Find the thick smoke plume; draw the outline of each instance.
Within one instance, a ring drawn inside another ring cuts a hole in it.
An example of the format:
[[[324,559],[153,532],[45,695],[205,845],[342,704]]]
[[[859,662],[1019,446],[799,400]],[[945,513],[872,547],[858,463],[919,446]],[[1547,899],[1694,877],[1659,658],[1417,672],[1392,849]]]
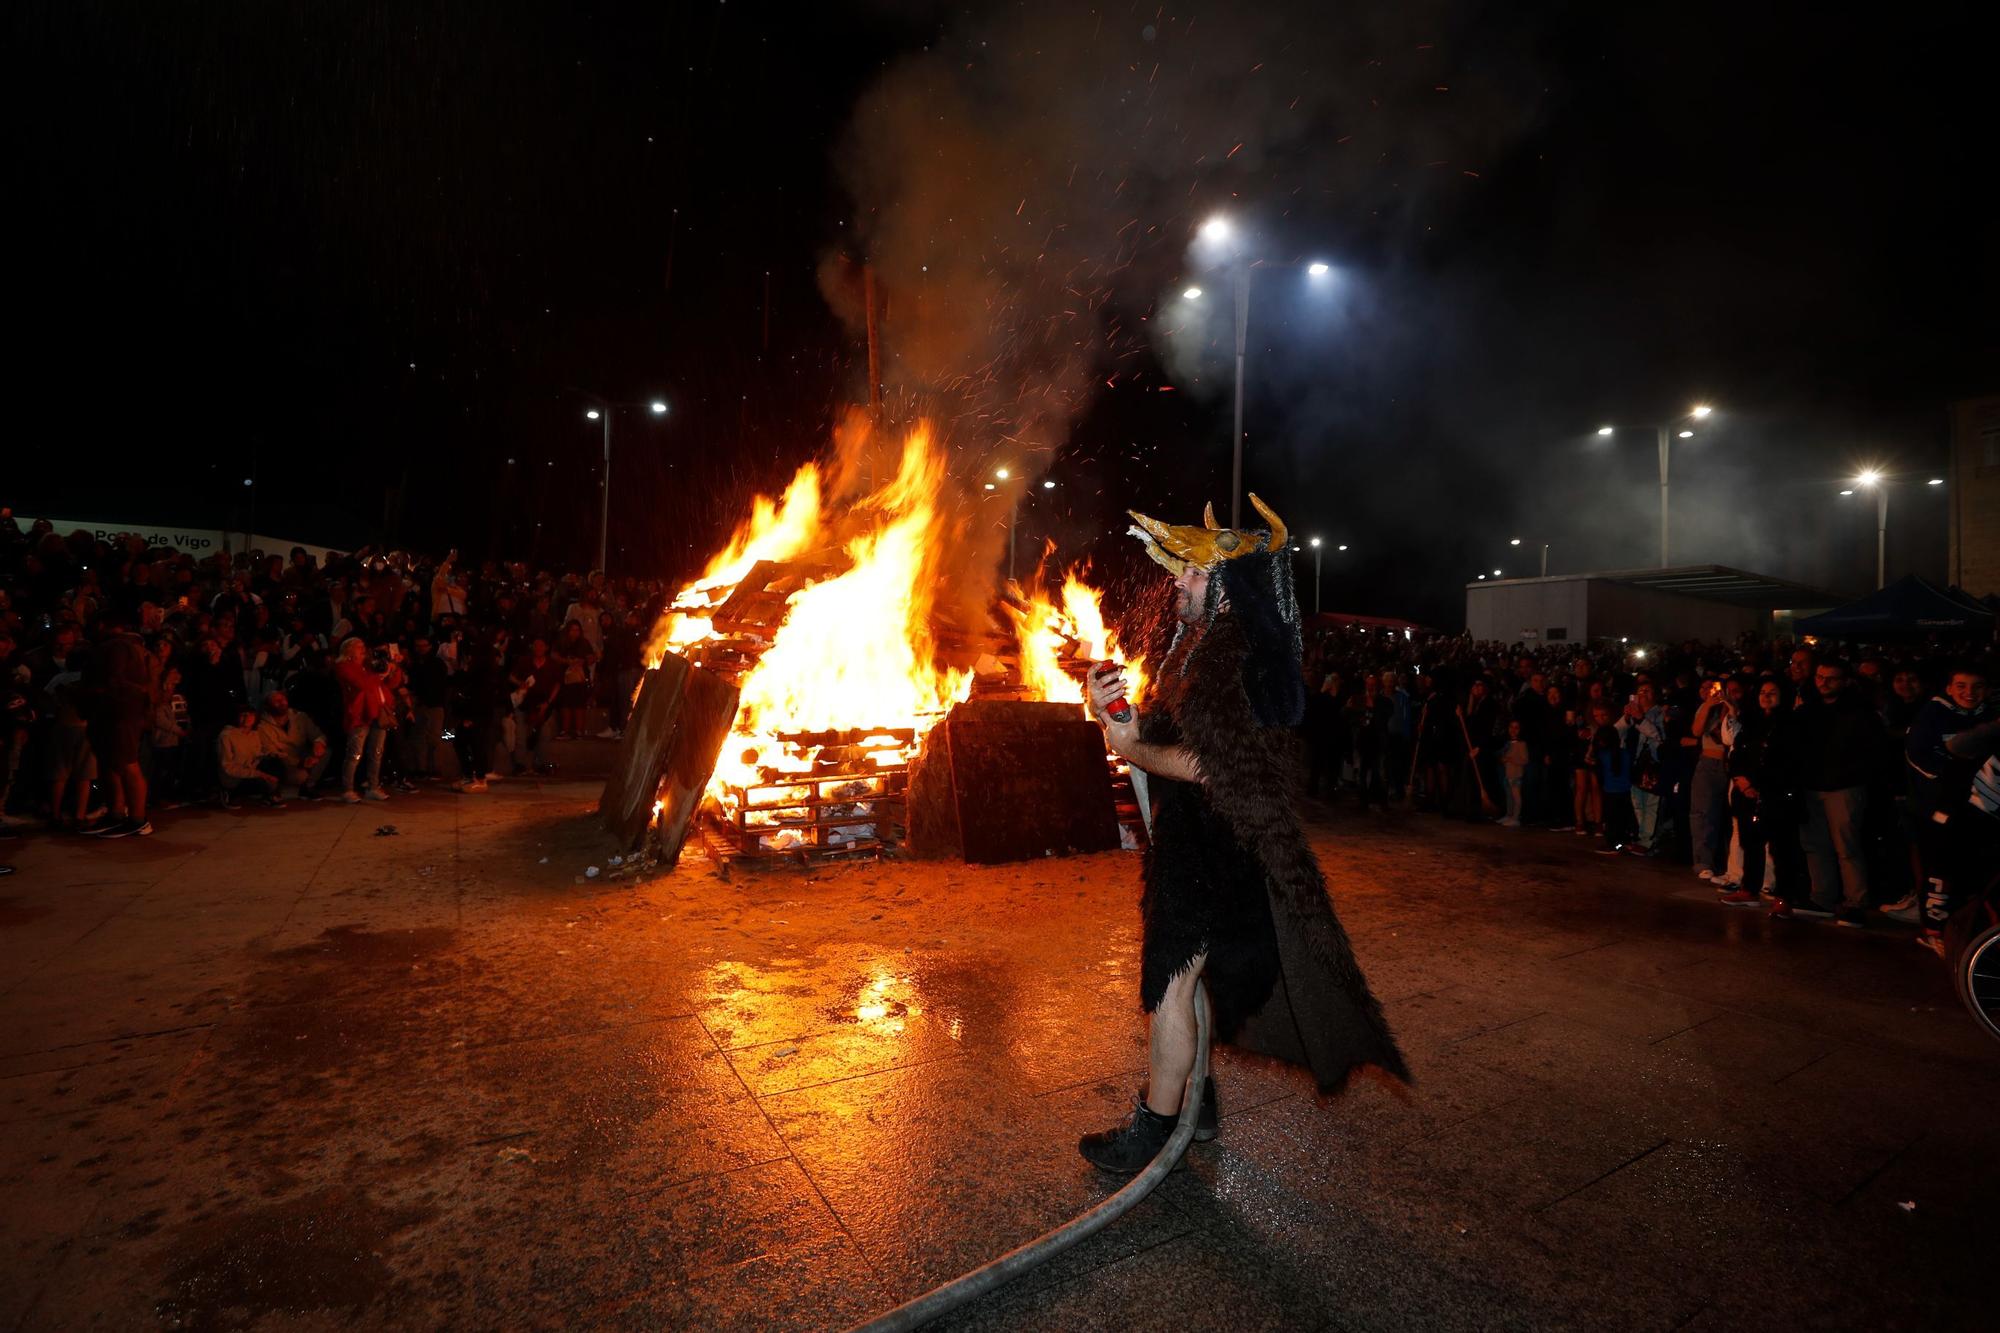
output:
[[[1008,467],[1017,486],[1047,466],[1100,394],[1177,378],[1199,391],[1199,357],[1216,330],[1189,329],[1160,298],[1184,284],[1189,243],[1202,219],[1223,208],[1258,226],[1274,258],[1286,258],[1286,229],[1301,216],[1335,219],[1348,239],[1396,231],[1475,179],[1480,158],[1519,127],[1526,98],[1474,73],[1453,76],[1440,44],[1460,25],[1458,5],[1403,7],[1389,17],[1328,5],[1089,8],[1036,0],[964,12],[926,48],[894,65],[862,96],[838,154],[838,174],[855,207],[822,262],[822,291],[859,336],[864,325],[862,266],[873,267],[880,321],[883,387],[890,417],[931,416],[955,452],[965,502],[977,506],[996,467]],[[975,581],[989,578],[1005,520],[970,525],[984,538]]]

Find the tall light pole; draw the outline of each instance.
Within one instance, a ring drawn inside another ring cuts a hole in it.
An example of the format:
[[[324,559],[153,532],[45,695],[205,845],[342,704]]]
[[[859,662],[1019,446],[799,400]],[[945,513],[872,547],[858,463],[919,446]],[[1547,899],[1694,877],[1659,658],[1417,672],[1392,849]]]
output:
[[[1886,526],[1889,494],[1888,479],[1875,469],[1867,469],[1855,477],[1853,488],[1875,490],[1877,500],[1877,590],[1886,586]],[[1842,495],[1853,494],[1850,489],[1842,491]]]
[[[1240,249],[1232,248],[1230,252],[1235,301],[1234,352],[1235,365],[1230,512],[1230,528],[1240,528],[1243,494],[1244,401],[1248,319],[1253,258]],[[1213,247],[1227,246],[1235,234],[1233,224],[1225,217],[1212,217],[1200,227],[1200,238]],[[1315,261],[1304,266],[1312,280],[1326,280],[1331,271],[1327,263]],[[1201,288],[1189,287],[1183,295],[1190,300],[1200,300]],[[1279,265],[1254,261],[1254,267],[1300,267],[1296,263]]]
[[[1309,543],[1314,555],[1314,611],[1316,615],[1321,613],[1322,609],[1321,603],[1322,539],[1316,536],[1311,538]]]
[[[615,402],[599,398],[592,398],[595,405],[585,412],[586,419],[601,422],[603,467],[601,482],[600,536],[597,569],[608,577],[608,540],[611,455],[611,417],[617,409],[636,409],[643,406],[655,417],[664,417],[669,410],[666,401],[654,399],[645,403]]]
[[[1540,576],[1546,578],[1548,574],[1548,563],[1549,543],[1543,541],[1540,545]],[[1517,548],[1523,546],[1523,540],[1517,537],[1510,539],[1510,546]]]
[[[1670,440],[1675,437],[1684,439],[1693,437],[1694,431],[1685,426],[1685,421],[1706,419],[1712,412],[1712,406],[1703,405],[1695,407],[1685,416],[1673,422],[1655,425],[1658,453],[1661,519],[1660,524],[1660,568],[1669,568],[1669,484]],[[1615,433],[1616,427],[1607,425],[1599,429],[1597,433],[1600,437],[1609,437]]]
[[[1243,457],[1244,435],[1243,421],[1246,349],[1250,288],[1248,267],[1239,260],[1235,274],[1235,372],[1232,451],[1231,516],[1230,525],[1232,529],[1240,529],[1243,489]]]
[[[1010,581],[1016,577],[1016,536],[1019,508],[1027,482],[1026,478],[1021,478],[1018,485],[1009,485],[1009,513],[1007,527],[1007,576]],[[1009,467],[998,467],[993,474],[995,480],[986,482],[983,487],[988,491],[997,491],[1000,484],[1014,481],[1013,473]],[[1040,482],[1040,489],[1046,492],[1056,490],[1057,483],[1052,479],[1045,479]]]

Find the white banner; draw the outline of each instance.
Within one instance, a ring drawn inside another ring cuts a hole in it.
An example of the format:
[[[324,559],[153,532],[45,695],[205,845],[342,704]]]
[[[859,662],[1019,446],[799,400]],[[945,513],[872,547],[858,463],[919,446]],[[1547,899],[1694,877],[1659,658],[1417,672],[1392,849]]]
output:
[[[331,549],[260,534],[245,534],[223,530],[178,528],[152,525],[111,523],[50,517],[47,521],[57,535],[65,537],[77,530],[86,531],[98,540],[109,541],[122,534],[136,534],[151,547],[162,547],[192,555],[198,560],[213,556],[218,551],[235,552],[247,548],[287,557],[294,546],[300,547],[321,562]],[[15,522],[24,532],[36,519],[17,516]]]

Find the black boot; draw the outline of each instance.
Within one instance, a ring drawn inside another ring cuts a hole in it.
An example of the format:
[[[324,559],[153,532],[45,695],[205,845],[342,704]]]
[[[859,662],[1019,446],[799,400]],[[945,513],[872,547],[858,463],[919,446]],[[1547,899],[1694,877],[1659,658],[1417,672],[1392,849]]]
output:
[[[1092,1164],[1106,1171],[1126,1175],[1137,1173],[1151,1162],[1170,1138],[1177,1118],[1151,1112],[1140,1093],[1131,1117],[1126,1123],[1110,1130],[1083,1136],[1079,1141],[1079,1152]]]
[[[1210,1077],[1205,1080],[1196,1127],[1193,1137],[1196,1142],[1210,1142],[1219,1135],[1219,1112],[1214,1079]]]
[[[1219,1114],[1215,1082],[1211,1076],[1205,1079],[1203,1092],[1193,1139],[1198,1142],[1210,1142],[1219,1136]],[[1141,1092],[1142,1099],[1149,1094],[1149,1088]]]

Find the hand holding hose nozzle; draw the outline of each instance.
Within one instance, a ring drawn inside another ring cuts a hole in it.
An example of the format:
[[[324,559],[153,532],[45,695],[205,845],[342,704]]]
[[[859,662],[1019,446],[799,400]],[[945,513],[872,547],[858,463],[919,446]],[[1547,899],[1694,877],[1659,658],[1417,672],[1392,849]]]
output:
[[[1125,694],[1122,663],[1102,662],[1093,665],[1090,672],[1093,699],[1100,711],[1112,721],[1122,725],[1132,721],[1134,712]]]

